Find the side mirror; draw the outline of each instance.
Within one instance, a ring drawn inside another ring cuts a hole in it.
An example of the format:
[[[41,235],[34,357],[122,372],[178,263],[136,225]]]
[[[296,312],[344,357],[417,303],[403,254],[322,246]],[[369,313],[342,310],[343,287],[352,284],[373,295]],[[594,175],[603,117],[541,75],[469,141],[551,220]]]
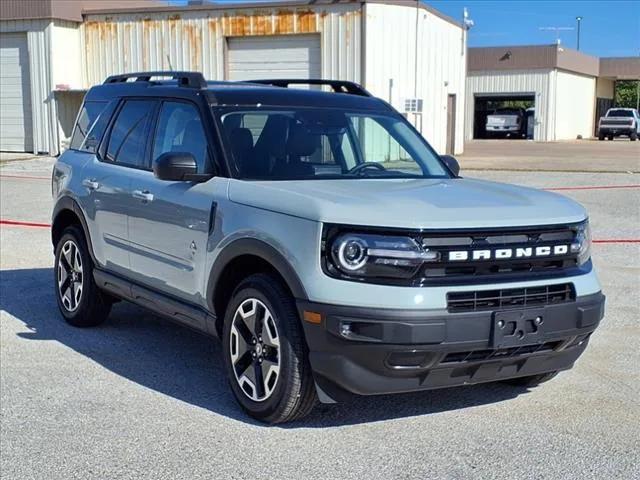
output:
[[[167,152],[157,158],[153,165],[153,170],[154,174],[158,179],[168,181],[204,181],[209,179],[212,175],[198,174],[198,167],[195,157],[191,153],[185,152]]]
[[[459,176],[460,168],[460,166],[456,158],[450,155],[441,155],[441,159],[453,174],[457,177]]]

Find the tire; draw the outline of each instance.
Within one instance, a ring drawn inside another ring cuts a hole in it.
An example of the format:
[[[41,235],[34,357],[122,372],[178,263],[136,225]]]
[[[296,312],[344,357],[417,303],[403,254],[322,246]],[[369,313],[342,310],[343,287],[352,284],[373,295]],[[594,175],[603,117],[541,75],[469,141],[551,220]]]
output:
[[[77,327],[91,327],[99,325],[105,321],[110,312],[112,303],[109,296],[101,291],[95,283],[93,276],[93,264],[87,246],[83,232],[76,226],[71,226],[65,229],[55,248],[54,276],[55,294],[60,312],[68,323]]]
[[[316,402],[316,392],[308,357],[308,350],[294,301],[292,297],[276,278],[267,274],[256,274],[245,279],[236,289],[226,309],[222,339],[224,360],[231,388],[239,404],[250,416],[263,422],[274,424],[296,420],[304,417],[312,410]],[[264,321],[256,322],[257,317],[262,317]]]
[[[636,141],[638,137],[638,133],[636,132],[632,132],[630,135],[630,141]]]
[[[554,372],[524,377],[510,379],[503,382],[511,385],[520,387],[533,388],[554,378],[559,372],[555,371]]]
[[[614,140],[614,136],[612,135],[610,135],[607,137],[609,141],[613,141]]]
[[[605,135],[603,134],[599,134],[598,136],[598,140],[600,141],[604,141],[605,139]]]

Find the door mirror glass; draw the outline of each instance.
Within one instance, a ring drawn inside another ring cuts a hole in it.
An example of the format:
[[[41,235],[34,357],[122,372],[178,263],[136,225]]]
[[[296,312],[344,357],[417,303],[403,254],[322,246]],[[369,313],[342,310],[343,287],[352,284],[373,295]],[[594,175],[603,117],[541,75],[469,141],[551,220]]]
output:
[[[456,158],[450,155],[442,155],[441,158],[442,160],[452,173],[457,177],[459,176],[460,168],[460,166]]]
[[[200,180],[198,173],[198,166],[195,158],[190,152],[168,152],[159,156],[153,164],[153,170],[154,174],[158,179],[168,181],[189,181]]]

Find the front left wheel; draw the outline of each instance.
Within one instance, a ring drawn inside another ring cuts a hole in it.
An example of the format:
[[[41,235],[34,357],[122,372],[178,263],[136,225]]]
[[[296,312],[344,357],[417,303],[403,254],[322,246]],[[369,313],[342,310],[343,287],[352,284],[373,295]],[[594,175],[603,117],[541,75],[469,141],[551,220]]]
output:
[[[56,296],[57,303],[61,313],[68,323],[77,327],[87,327],[96,326],[104,322],[110,311],[112,303],[106,293],[101,292],[93,279],[93,265],[83,233],[77,226],[71,226],[65,229],[55,248],[55,261],[54,268]]]
[[[237,287],[227,308],[223,327],[223,352],[225,365],[232,390],[241,407],[251,416],[261,421],[274,424],[300,419],[311,411],[316,401],[315,387],[308,358],[308,353],[294,301],[290,294],[276,278],[266,274],[257,274],[249,277]]]

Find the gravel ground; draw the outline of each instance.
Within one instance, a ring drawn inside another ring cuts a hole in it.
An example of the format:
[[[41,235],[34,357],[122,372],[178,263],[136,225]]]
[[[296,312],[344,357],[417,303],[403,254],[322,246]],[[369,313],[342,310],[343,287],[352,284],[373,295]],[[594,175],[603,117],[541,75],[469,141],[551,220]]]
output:
[[[320,406],[304,422],[269,428],[246,418],[233,400],[222,369],[219,344],[128,304],[118,304],[105,325],[88,331],[66,326],[57,312],[52,286],[52,254],[48,229],[2,226],[0,230],[0,385],[1,389],[0,476],[4,479],[232,479],[467,478],[572,479],[640,478],[640,402],[640,300],[640,246],[636,244],[595,244],[594,257],[608,300],[607,317],[573,370],[560,374],[554,381],[532,391],[493,384],[403,395],[359,399],[336,406]],[[39,159],[5,164],[0,171],[0,219],[47,222],[51,213],[49,181],[8,176],[12,175],[49,177],[51,160]],[[561,192],[585,204],[591,213],[595,239],[640,238],[640,187],[616,190],[581,190]],[[638,175],[504,172],[496,171],[468,175],[544,188],[575,186],[640,184]]]

